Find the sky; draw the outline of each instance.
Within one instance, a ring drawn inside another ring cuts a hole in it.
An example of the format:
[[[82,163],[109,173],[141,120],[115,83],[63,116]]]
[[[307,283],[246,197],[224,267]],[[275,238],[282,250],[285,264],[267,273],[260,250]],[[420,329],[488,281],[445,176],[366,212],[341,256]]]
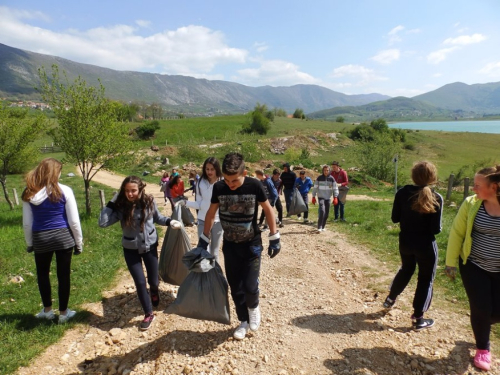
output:
[[[211,0],[174,1],[168,0],[142,0],[113,2],[109,0],[62,1],[46,0],[0,0],[0,43],[20,49],[62,57],[74,61],[118,70],[157,73],[235,82],[249,86],[290,86],[298,84],[315,84],[346,94],[380,93],[385,95],[410,97],[434,90],[446,84],[457,82],[472,84],[500,81],[500,1],[496,0],[342,0],[305,1],[289,0]]]

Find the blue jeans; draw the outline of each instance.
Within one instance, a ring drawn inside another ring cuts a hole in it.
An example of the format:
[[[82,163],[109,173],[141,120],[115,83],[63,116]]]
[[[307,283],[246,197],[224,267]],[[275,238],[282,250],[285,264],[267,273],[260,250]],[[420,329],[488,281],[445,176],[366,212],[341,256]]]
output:
[[[283,191],[285,198],[285,200],[287,212],[288,215],[288,211],[289,211],[292,199],[293,192],[293,188],[289,189],[285,188]]]
[[[219,250],[223,234],[222,226],[220,221],[214,223],[210,232],[210,243],[207,249],[208,252],[214,256],[216,261],[219,262]],[[204,230],[205,220],[198,220],[198,237],[200,237]]]
[[[236,243],[225,241],[222,248],[224,255],[226,277],[231,290],[231,294],[239,321],[248,321],[249,317],[248,308],[256,308],[259,304],[259,277],[261,261],[262,245],[252,246],[247,242],[243,243]]]
[[[146,279],[143,270],[142,263],[143,261],[147,272],[147,280],[152,294],[159,294],[159,288],[158,257],[157,244],[151,246],[149,252],[143,253],[139,253],[137,249],[124,249],[124,255],[127,266],[134,281],[140,302],[145,314],[150,314],[153,310],[151,300],[147,290]]]
[[[339,219],[339,210],[340,212],[340,219],[344,219],[344,203],[342,203],[339,201],[338,200],[338,204],[334,206],[334,211],[335,219]]]

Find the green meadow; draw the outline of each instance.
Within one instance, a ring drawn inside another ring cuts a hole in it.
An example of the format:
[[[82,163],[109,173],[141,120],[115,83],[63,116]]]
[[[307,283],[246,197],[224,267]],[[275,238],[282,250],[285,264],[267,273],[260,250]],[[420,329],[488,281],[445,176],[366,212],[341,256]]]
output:
[[[163,121],[153,140],[135,141],[135,151],[117,173],[140,175],[145,169],[151,173],[144,178],[151,183],[159,182],[153,173],[168,168],[160,162],[169,157],[170,166],[191,162],[200,165],[207,156],[212,155],[222,158],[227,151],[239,150],[249,161],[250,170],[266,164],[278,167],[289,158],[300,155],[303,149],[307,149],[311,170],[318,170],[321,165],[338,159],[345,169],[359,166],[359,152],[354,142],[345,135],[354,125],[317,120],[304,120],[276,117],[267,136],[245,135],[240,133],[243,124],[248,121],[246,115],[207,118],[192,118]],[[18,205],[12,212],[3,197],[0,201],[0,281],[0,334],[3,339],[0,348],[0,374],[9,374],[35,357],[49,345],[57,341],[67,329],[77,324],[85,324],[90,313],[84,311],[72,322],[63,326],[48,322],[39,322],[33,316],[42,308],[37,286],[33,255],[26,253],[22,225],[22,208]],[[109,197],[111,189],[92,182],[92,216],[85,216],[83,180],[78,177],[64,177],[75,170],[75,166],[65,164],[61,182],[72,187],[78,201],[84,236],[84,253],[73,258],[72,291],[69,308],[81,310],[84,303],[102,300],[102,291],[112,286],[117,274],[124,266],[120,243],[120,229],[118,225],[104,229],[97,227],[99,208],[98,189],[104,189]],[[394,187],[388,182],[375,181],[361,171],[349,173],[353,183],[349,194],[363,194],[382,199],[378,201],[348,201],[346,208],[347,223],[329,223],[331,229],[347,234],[352,242],[368,247],[373,255],[386,262],[395,272],[399,263],[398,246],[398,229],[390,220]],[[436,131],[407,131],[406,138],[415,146],[400,155],[404,179],[397,182],[400,186],[408,181],[410,167],[416,160],[430,160],[438,166],[440,182],[438,191],[445,197],[446,180],[451,172],[456,173],[461,169],[472,178],[474,173],[470,166],[499,162],[497,149],[500,142],[500,135],[492,134],[442,132]],[[436,282],[436,293],[451,299],[458,299],[461,307],[465,306],[465,298],[460,281],[450,282],[438,271]],[[440,254],[440,268],[442,268],[449,229],[458,208],[447,205],[444,211],[443,232],[437,237]],[[283,154],[276,154],[270,149],[271,139],[284,138],[296,140],[292,147]],[[14,187],[20,196],[23,189],[23,176],[9,174],[7,181],[10,195]],[[451,197],[458,207],[464,196],[458,189]],[[51,145],[51,139],[47,134],[37,141],[37,146]],[[64,153],[39,155],[41,159],[49,155],[64,160]],[[311,219],[316,219],[317,207],[311,206]],[[17,275],[25,280],[21,283],[10,282]],[[161,148],[157,153],[150,151],[152,144]],[[54,308],[58,305],[57,294],[54,294]],[[336,133],[337,140],[331,140],[330,133]],[[139,124],[130,124],[131,130]],[[52,274],[55,286],[55,269]]]

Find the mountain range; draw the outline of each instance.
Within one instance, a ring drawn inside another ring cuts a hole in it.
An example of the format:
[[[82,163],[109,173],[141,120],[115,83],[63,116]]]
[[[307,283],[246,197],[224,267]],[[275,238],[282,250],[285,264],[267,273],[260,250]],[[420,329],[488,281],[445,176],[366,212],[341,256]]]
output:
[[[97,84],[98,77],[105,87],[107,96],[112,99],[128,102],[133,101],[142,101],[148,103],[158,103],[167,108],[187,109],[191,111],[209,111],[234,113],[250,111],[258,102],[272,108],[282,108],[291,113],[299,107],[307,113],[337,106],[360,105],[389,98],[389,96],[378,94],[348,95],[315,85],[296,85],[289,87],[273,87],[269,86],[251,87],[229,81],[198,79],[187,76],[158,74],[127,71],[118,71],[87,64],[78,63],[58,57],[31,52],[0,44],[0,96],[24,99],[39,97],[34,88],[39,83],[38,70],[42,66],[49,72],[52,65],[57,64],[60,71],[65,71],[70,81],[80,75],[89,84]]]
[[[119,71],[87,64],[80,63],[54,56],[27,51],[0,44],[0,96],[12,99],[39,99],[39,95],[35,89],[39,82],[38,69],[42,67],[49,71],[54,63],[67,74],[70,81],[80,76],[89,84],[97,84],[99,78],[105,87],[107,96],[112,99],[127,102],[159,103],[166,109],[180,112],[205,114],[216,113],[242,113],[252,109],[257,102],[265,104],[270,108],[281,108],[290,113],[299,108],[313,118],[335,119],[336,116],[343,116],[349,120],[365,120],[377,117],[383,117],[389,120],[472,118],[494,115],[500,115],[500,82],[468,85],[460,82],[445,85],[433,91],[410,98],[400,97],[393,98],[378,93],[355,95],[348,95],[316,85],[297,85],[286,87],[274,87],[268,86],[252,87],[228,81],[199,79],[187,76],[124,71]]]

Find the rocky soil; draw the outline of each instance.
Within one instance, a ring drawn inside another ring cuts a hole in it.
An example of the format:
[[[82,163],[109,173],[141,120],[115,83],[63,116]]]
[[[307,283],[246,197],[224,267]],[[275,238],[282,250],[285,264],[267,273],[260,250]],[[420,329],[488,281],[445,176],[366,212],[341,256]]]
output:
[[[330,226],[327,232],[316,234],[313,227],[287,218],[282,232],[282,252],[274,259],[263,257],[261,273],[261,305],[263,320],[260,330],[241,341],[234,341],[231,334],[238,323],[233,309],[231,326],[168,315],[162,311],[175,299],[177,287],[161,283],[161,301],[153,327],[147,332],[138,331],[138,325],[143,316],[130,275],[126,272],[120,276],[114,289],[103,292],[103,302],[83,306],[92,313],[90,319],[71,330],[56,344],[50,347],[29,366],[18,371],[19,375],[48,374],[280,374],[476,374],[472,361],[474,342],[467,314],[436,292],[433,306],[426,315],[437,322],[433,328],[419,332],[412,331],[410,318],[413,288],[405,291],[391,311],[384,311],[381,306],[388,286],[396,270],[374,259],[365,248],[350,243],[349,239],[335,231],[335,226]],[[96,180],[118,188],[123,177],[101,174]],[[193,245],[197,243],[196,228],[187,228]],[[500,373],[500,362],[495,360],[490,374]],[[163,202],[157,186],[151,188],[159,202]]]

